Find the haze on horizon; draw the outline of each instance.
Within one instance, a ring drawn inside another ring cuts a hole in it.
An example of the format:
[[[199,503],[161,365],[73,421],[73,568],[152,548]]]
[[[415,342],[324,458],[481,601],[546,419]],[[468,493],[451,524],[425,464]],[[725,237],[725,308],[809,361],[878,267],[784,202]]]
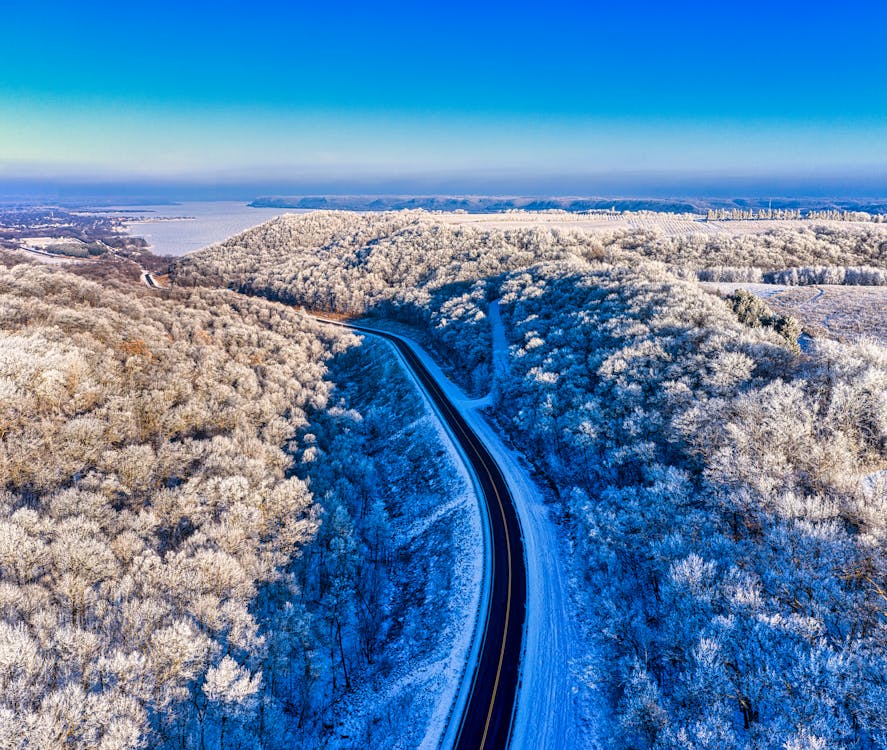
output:
[[[887,20],[886,6],[868,2],[843,15],[808,5],[803,11],[753,1],[738,9],[690,2],[676,8],[654,3],[607,4],[553,3],[541,10],[502,3],[455,3],[421,12],[408,3],[295,6],[274,1],[246,11],[235,3],[154,3],[150,9],[104,2],[35,4],[13,0],[4,7],[6,34],[0,53],[0,193],[50,184],[106,185],[124,189],[169,186],[228,195],[267,192],[511,192],[563,194],[733,192],[887,195],[887,98],[882,94],[886,68],[880,36]]]

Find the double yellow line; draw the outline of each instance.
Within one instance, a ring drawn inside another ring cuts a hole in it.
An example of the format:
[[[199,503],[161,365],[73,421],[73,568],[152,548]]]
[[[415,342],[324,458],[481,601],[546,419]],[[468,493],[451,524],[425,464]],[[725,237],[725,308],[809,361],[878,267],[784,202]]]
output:
[[[426,389],[435,391],[448,414],[448,420],[461,434],[463,446],[470,447],[477,459],[477,464],[483,467],[493,491],[501,514],[506,543],[506,554],[508,562],[507,574],[508,578],[506,609],[501,646],[494,685],[480,746],[485,747],[500,681],[504,657],[511,611],[512,595],[512,567],[513,563],[510,536],[503,502],[492,473],[485,458],[477,448],[474,441],[480,442],[476,434],[463,426],[463,419],[454,417],[456,413],[451,403],[437,383],[431,377],[428,373],[428,382],[424,383]],[[461,737],[465,717],[464,714],[457,739],[457,746]],[[468,704],[470,705],[476,686],[476,679],[472,685],[472,689]],[[493,577],[495,577],[495,555],[491,554],[493,565]],[[488,602],[487,621],[493,603]],[[483,643],[486,643],[488,632],[485,627]],[[494,536],[490,534],[491,546],[495,545]],[[421,372],[410,363],[417,375]],[[416,355],[410,350],[410,355],[418,361]]]
[[[466,420],[456,411],[448,398],[412,349],[404,340],[390,333],[332,320],[319,318],[324,322],[368,334],[380,336],[394,342],[408,364],[434,404],[442,406],[446,413],[446,420],[452,428],[460,433],[459,441],[466,449],[470,448],[477,460],[477,466],[483,467],[499,508],[506,544],[506,554],[508,563],[506,611],[495,680],[484,726],[484,730],[479,747],[483,748],[487,741],[500,682],[510,622],[512,599],[512,574],[513,566],[512,547],[504,504],[488,462],[493,460],[488,452],[486,460],[476,445],[482,442],[468,426]],[[485,629],[480,651],[482,656],[489,634],[488,626],[492,607],[492,588],[491,597],[488,602]],[[495,581],[495,538],[490,533],[492,572],[491,578]],[[477,669],[475,669],[471,690],[466,706],[470,706],[477,687]],[[458,747],[464,729],[466,714],[463,714],[455,743]],[[476,462],[471,461],[473,469]]]

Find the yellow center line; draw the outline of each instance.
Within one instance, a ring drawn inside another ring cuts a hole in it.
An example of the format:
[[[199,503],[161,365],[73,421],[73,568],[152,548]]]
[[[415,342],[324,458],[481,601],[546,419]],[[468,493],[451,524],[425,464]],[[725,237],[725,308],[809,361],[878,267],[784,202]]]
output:
[[[506,551],[508,562],[507,574],[508,578],[506,610],[502,640],[494,685],[481,742],[481,747],[485,745],[488,734],[500,680],[507,638],[512,596],[512,557],[509,531],[503,503],[492,474],[486,460],[473,443],[471,439],[479,440],[473,430],[469,435],[459,420],[453,419],[459,430],[466,439],[472,451],[485,471],[496,498],[502,518],[506,544]],[[444,395],[443,401],[448,413],[452,416],[454,412],[448,400]],[[435,389],[442,395],[442,391],[436,382],[432,380]]]
[[[512,599],[512,555],[509,530],[503,503],[487,461],[473,442],[481,442],[476,434],[467,427],[467,422],[463,425],[464,417],[460,419],[456,418],[457,413],[440,386],[426,369],[424,378],[420,370],[411,361],[411,366],[428,391],[437,394],[449,417],[447,421],[458,429],[464,439],[464,443],[472,452],[485,472],[497,501],[502,519],[506,545],[506,553],[508,562],[507,573],[508,578],[506,608],[502,641],[494,684],[481,741],[482,748],[486,743],[499,686],[507,639]],[[401,342],[415,361],[421,363],[410,346],[401,339],[391,336],[397,341]],[[492,597],[488,604],[486,620],[488,624],[492,605]],[[468,703],[469,706],[477,686],[475,678]],[[482,643],[481,654],[489,633],[485,632]],[[495,546],[494,535],[490,534],[491,548]],[[464,725],[464,714],[459,733],[459,738]],[[495,567],[495,555],[491,554],[492,562]],[[362,329],[368,333],[371,329]]]
[[[506,547],[508,562],[508,588],[503,636],[496,676],[483,736],[481,746],[485,745],[499,684],[506,646],[512,596],[512,561],[510,539],[504,507],[497,489],[493,483],[493,488],[499,505],[505,531]]]

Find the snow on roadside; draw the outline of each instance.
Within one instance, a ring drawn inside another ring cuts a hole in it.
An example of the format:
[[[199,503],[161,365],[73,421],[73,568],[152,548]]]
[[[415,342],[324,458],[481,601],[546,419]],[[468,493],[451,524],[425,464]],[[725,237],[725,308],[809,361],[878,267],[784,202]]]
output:
[[[578,609],[572,604],[568,582],[576,579],[567,568],[564,539],[541,493],[529,474],[520,455],[505,444],[479,410],[492,404],[492,394],[480,399],[471,399],[445,375],[433,358],[414,340],[399,333],[407,340],[446,394],[482,440],[501,468],[514,498],[523,531],[526,557],[528,592],[524,658],[512,742],[512,747],[553,748],[583,747],[595,750],[606,746],[607,726],[603,700],[589,683],[587,675],[595,673],[596,658],[592,648],[581,640],[582,635],[576,624]],[[508,366],[508,346],[497,303],[492,303],[489,315],[493,331],[493,372],[502,374]]]
[[[338,737],[329,742],[329,748],[363,747],[412,748],[435,750],[443,745],[453,709],[465,686],[464,674],[473,667],[481,641],[477,625],[482,601],[486,601],[489,576],[484,548],[486,530],[482,522],[479,495],[461,452],[395,347],[384,341],[409,380],[422,394],[423,415],[419,421],[438,460],[447,464],[441,473],[449,477],[443,496],[448,500],[432,509],[407,508],[419,515],[397,529],[398,548],[423,551],[426,565],[439,564],[442,556],[434,547],[445,543],[453,558],[452,582],[448,589],[442,589],[432,575],[422,593],[425,604],[441,617],[442,622],[408,624],[412,632],[404,643],[393,642],[386,655],[398,668],[344,699],[335,712]]]

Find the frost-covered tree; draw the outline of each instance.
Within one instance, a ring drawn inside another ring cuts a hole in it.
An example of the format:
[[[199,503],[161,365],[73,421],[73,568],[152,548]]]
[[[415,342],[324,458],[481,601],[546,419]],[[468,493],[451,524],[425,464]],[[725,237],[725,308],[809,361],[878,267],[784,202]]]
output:
[[[278,220],[180,263],[175,274],[181,283],[214,284],[324,310],[375,315],[408,324],[478,393],[491,384],[488,300],[498,298],[510,349],[508,366],[497,384],[494,418],[543,478],[562,521],[569,563],[575,574],[574,600],[587,636],[606,657],[600,685],[618,719],[618,747],[886,747],[883,709],[887,666],[881,618],[887,577],[883,487],[877,478],[887,465],[887,356],[879,346],[815,342],[803,353],[796,348],[798,326],[739,296],[734,306],[691,283],[700,277],[790,283],[881,279],[887,241],[881,227],[821,224],[734,237],[727,235],[666,237],[646,231],[593,234],[542,229],[505,231],[443,225],[421,211],[366,216],[321,212]],[[329,600],[319,620],[328,628],[336,600]],[[350,592],[362,589],[361,576],[348,575]]]

